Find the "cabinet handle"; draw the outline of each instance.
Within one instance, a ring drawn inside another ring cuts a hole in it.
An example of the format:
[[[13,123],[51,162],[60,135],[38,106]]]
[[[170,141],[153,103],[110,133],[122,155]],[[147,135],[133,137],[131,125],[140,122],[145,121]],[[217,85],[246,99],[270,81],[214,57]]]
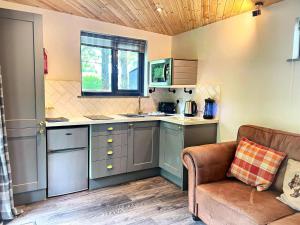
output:
[[[112,143],[113,141],[113,139],[109,139],[108,138],[107,143]]]
[[[112,150],[108,150],[107,153],[107,155],[112,155],[113,153],[113,151]]]
[[[69,136],[73,134],[71,133],[66,133],[65,135]]]
[[[108,131],[113,131],[115,129],[112,127],[107,128]]]
[[[108,165],[107,166],[108,171],[109,170],[113,168],[114,167],[110,164]]]
[[[45,133],[46,125],[45,121],[41,121],[39,124],[39,131],[38,131],[40,135],[43,135]]]

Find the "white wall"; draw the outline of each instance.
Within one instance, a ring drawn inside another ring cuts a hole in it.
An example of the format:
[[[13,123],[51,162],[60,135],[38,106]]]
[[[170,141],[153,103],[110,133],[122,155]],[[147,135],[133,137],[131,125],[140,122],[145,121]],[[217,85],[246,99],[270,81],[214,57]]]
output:
[[[292,45],[294,28],[296,17],[300,17],[300,0],[286,0],[263,9],[262,16],[253,18],[249,12],[226,20],[178,35],[173,38],[172,55],[179,58],[199,58],[199,65],[198,84],[204,85],[206,84],[221,85],[221,106],[219,132],[219,141],[231,140],[235,138],[239,126],[243,124],[253,124],[286,130],[300,133],[300,62],[290,63],[285,61],[292,56]]]
[[[101,33],[113,34],[144,39],[148,40],[148,51],[149,59],[168,57],[171,55],[171,46],[173,56],[180,58],[199,58],[199,66],[198,85],[221,85],[221,103],[219,134],[219,141],[230,140],[235,138],[238,127],[242,124],[249,123],[291,131],[300,132],[300,62],[287,63],[286,59],[291,57],[292,51],[293,30],[296,17],[300,17],[300,0],[285,0],[270,7],[264,8],[262,16],[254,18],[248,13],[238,16],[188,32],[172,37],[101,22],[65,14],[7,2],[0,0],[0,7],[43,14],[44,21],[44,44],[48,51],[49,59],[49,74],[45,77],[52,80],[80,80],[79,37],[80,30],[88,30]],[[114,99],[104,100],[113,105]]]
[[[82,30],[102,33],[136,38],[146,40],[148,45],[147,52],[149,60],[168,57],[171,57],[171,47],[172,37],[155,33],[135,29],[85,18],[43,9],[12,3],[0,0],[0,8],[4,8],[41,14],[43,15],[43,34],[44,46],[47,50],[48,54],[48,58],[49,72],[46,76],[45,89],[45,98],[46,106],[52,110],[46,110],[46,116],[50,117],[61,116],[71,117],[89,114],[133,113],[138,111],[138,102],[136,98],[78,98],[81,92],[80,87],[81,74],[80,69],[80,31]],[[146,112],[155,111],[157,103],[168,96],[165,91],[158,91],[149,98],[142,99],[142,109]]]
[[[80,31],[82,30],[102,33],[130,37],[147,40],[148,42],[148,56],[149,60],[159,58],[170,57],[171,53],[171,45],[172,37],[155,33],[140,30],[114,24],[106,23],[95,20],[85,18],[57,12],[8,2],[0,0],[0,8],[4,8],[43,14],[44,45],[48,52],[49,66],[49,73],[46,77],[47,79],[56,80],[71,80],[80,81]]]

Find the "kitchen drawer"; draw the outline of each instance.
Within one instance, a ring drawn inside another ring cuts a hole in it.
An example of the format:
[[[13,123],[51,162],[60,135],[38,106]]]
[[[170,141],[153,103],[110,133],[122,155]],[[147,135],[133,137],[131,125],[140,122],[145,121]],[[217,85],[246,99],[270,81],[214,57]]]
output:
[[[127,158],[125,157],[120,157],[122,158],[117,158],[104,160],[100,161],[92,162],[91,169],[91,179],[94,179],[109,176],[114,175],[121,174],[126,172],[126,168]]]
[[[53,129],[48,129],[47,132],[47,147],[48,151],[51,150],[68,149],[79,148],[88,147],[88,128],[86,127],[80,127],[78,128],[73,128]]]
[[[125,146],[115,146],[104,148],[106,147],[101,147],[100,149],[96,149],[94,148],[91,153],[91,161],[93,162],[101,160],[108,159],[117,158],[127,156],[127,145]]]
[[[155,127],[159,126],[159,121],[152,121],[148,122],[148,121],[146,122],[136,122],[128,123],[128,127],[129,129],[132,128],[136,128],[151,127]]]
[[[98,149],[102,147],[107,148],[115,146],[126,145],[127,145],[127,135],[123,134],[113,134],[115,135],[97,136],[92,137],[92,149]]]
[[[126,133],[127,131],[127,125],[122,123],[114,123],[110,124],[106,124],[96,125],[92,125],[92,136],[107,135],[113,134],[117,134]]]

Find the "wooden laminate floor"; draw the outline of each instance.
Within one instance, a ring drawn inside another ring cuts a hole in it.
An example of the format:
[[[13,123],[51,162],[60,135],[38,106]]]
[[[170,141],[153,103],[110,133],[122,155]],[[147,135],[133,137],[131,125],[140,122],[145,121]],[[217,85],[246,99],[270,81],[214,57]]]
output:
[[[33,224],[40,225],[103,225],[107,224],[112,225],[116,224],[137,225],[159,225],[163,224],[182,225],[205,225],[202,223],[193,221],[188,211],[188,205],[187,192],[183,192],[176,186],[161,177],[155,177],[125,184],[91,191],[86,191],[68,195],[48,199],[48,200],[28,205],[23,207],[24,213],[20,216],[8,224],[13,225]]]

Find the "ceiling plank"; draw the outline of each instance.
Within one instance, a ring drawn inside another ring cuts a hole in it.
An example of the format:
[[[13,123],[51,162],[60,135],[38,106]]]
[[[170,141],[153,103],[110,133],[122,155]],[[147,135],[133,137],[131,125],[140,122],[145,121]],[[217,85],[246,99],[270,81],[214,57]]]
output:
[[[216,20],[217,12],[218,4],[218,0],[210,0],[210,5],[209,20],[209,24],[215,22]]]
[[[232,13],[233,7],[234,5],[236,0],[227,0],[226,3],[223,14],[223,19],[229,18],[231,15],[231,11]]]
[[[218,0],[218,4],[217,11],[216,21],[219,21],[223,19],[225,9],[227,0]]]
[[[241,0],[243,1],[235,1],[232,9],[231,14],[230,16],[234,16],[239,14],[241,10],[241,8],[243,4],[245,1],[246,0]]]
[[[195,28],[207,25],[246,12],[253,10],[255,8],[254,4],[255,0],[6,0],[6,1],[47,9],[102,21],[121,25],[138,29],[169,35],[174,35],[191,30]],[[283,0],[264,0],[265,7]],[[158,12],[157,7],[162,7],[162,11]]]

